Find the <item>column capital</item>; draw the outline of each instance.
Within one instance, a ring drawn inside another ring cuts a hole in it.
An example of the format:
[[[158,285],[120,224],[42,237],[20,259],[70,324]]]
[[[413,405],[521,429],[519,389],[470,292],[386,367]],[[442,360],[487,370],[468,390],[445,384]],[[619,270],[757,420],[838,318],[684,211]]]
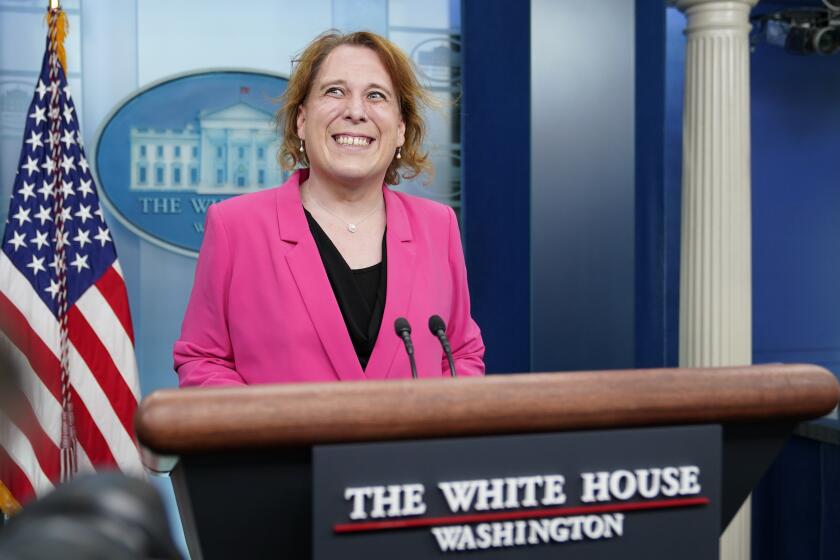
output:
[[[688,20],[685,33],[689,34],[696,31],[720,31],[724,30],[749,31],[749,13],[759,0],[675,0],[674,5],[687,16]]]
[[[725,9],[733,5],[744,4],[750,9],[756,5],[759,0],[670,0],[670,4],[674,5],[679,9],[684,12],[693,7],[703,5],[721,5],[716,8],[718,9]]]

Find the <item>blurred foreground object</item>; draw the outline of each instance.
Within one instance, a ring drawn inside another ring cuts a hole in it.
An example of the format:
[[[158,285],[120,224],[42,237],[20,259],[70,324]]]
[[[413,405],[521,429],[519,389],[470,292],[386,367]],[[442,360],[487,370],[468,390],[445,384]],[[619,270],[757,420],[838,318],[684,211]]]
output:
[[[114,473],[83,476],[62,485],[44,499],[32,503],[0,529],[0,560],[24,560],[61,559],[66,560],[181,559],[171,537],[164,506],[155,489],[146,482]]]

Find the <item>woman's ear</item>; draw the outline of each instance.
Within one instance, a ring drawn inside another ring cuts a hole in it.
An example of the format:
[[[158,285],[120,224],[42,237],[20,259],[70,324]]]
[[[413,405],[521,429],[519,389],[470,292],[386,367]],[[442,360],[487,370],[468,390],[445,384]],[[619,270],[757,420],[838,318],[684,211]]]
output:
[[[401,147],[405,142],[405,130],[406,128],[404,120],[401,119],[398,128],[398,133],[397,138],[398,140],[397,145]]]
[[[297,130],[297,134],[300,139],[304,140],[305,138],[304,131],[305,127],[306,113],[306,109],[304,105],[300,105],[297,110],[296,122]]]

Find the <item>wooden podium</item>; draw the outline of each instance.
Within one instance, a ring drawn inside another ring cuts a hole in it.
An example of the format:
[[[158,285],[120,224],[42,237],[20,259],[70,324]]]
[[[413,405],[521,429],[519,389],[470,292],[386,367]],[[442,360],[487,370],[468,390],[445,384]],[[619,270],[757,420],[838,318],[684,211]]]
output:
[[[311,558],[318,533],[313,528],[313,450],[325,446],[369,442],[419,442],[474,438],[486,443],[506,436],[574,433],[595,436],[613,431],[685,426],[720,426],[720,472],[719,529],[721,533],[774,458],[798,422],[828,414],[840,399],[840,385],[830,372],[813,365],[760,365],[744,367],[704,369],[665,369],[499,375],[476,378],[447,378],[370,382],[255,386],[243,388],[201,388],[157,391],[143,400],[136,416],[136,429],[149,470],[170,472],[188,544],[192,558],[272,557]]]

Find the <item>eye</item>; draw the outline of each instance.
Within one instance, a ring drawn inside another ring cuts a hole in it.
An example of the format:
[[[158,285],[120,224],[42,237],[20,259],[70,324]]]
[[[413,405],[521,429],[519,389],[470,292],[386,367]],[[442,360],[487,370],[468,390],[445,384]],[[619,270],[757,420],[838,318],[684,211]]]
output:
[[[326,95],[337,96],[343,96],[344,92],[343,91],[340,87],[334,86],[333,87],[329,87],[325,92]]]
[[[379,91],[372,91],[368,94],[368,98],[372,99],[376,99],[385,100],[386,98],[385,94]]]

